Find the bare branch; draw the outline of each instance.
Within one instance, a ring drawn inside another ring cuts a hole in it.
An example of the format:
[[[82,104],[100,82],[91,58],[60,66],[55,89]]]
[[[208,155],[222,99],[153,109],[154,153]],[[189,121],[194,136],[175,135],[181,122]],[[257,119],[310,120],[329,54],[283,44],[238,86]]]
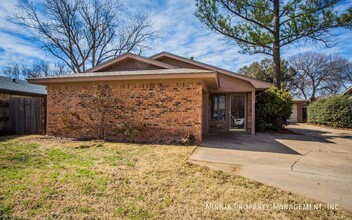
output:
[[[13,16],[10,21],[23,27],[33,30],[37,35],[41,43],[43,48],[55,57],[63,61],[73,72],[84,72],[86,69],[97,65],[108,58],[112,58],[126,51],[140,51],[148,46],[149,43],[157,36],[157,32],[152,28],[146,16],[142,17],[137,16],[133,18],[122,16],[123,6],[116,0],[46,0],[42,3],[36,3],[25,0],[18,6],[18,13]],[[124,25],[131,20],[135,21],[134,25]]]
[[[348,77],[344,73],[349,71],[351,64],[349,61],[337,55],[327,55],[316,53],[305,53],[294,56],[290,58],[290,62],[291,66],[295,69],[295,78],[292,82],[291,87],[295,94],[302,94],[306,98],[313,99],[320,95],[324,95],[337,94],[348,83]]]

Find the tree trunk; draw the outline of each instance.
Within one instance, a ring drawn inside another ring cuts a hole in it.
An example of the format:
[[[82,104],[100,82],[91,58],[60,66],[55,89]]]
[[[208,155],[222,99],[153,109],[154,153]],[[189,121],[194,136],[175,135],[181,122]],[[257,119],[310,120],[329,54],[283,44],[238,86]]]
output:
[[[280,58],[280,47],[274,43],[273,50],[273,58],[274,76],[274,85],[279,89],[281,89],[281,75]]]
[[[280,29],[279,10],[279,4],[280,4],[279,0],[274,0],[274,31],[273,36],[274,34],[273,51],[273,58],[274,78],[274,85],[279,89],[281,89],[281,76],[280,59],[281,61],[280,52]]]
[[[315,88],[313,85],[313,89],[312,94],[310,98],[310,99],[312,102],[315,101],[316,97],[315,99]]]

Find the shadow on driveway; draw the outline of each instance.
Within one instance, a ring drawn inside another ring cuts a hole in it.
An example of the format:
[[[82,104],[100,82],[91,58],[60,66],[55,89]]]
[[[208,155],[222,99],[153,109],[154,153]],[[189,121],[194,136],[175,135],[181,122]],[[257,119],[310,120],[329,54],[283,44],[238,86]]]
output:
[[[300,155],[298,152],[281,143],[285,140],[294,141],[299,141],[315,143],[337,144],[334,139],[339,138],[347,140],[352,140],[352,135],[351,131],[336,130],[332,129],[320,128],[302,125],[291,125],[287,128],[294,133],[290,134],[270,133],[257,133],[256,135],[252,135],[242,132],[231,131],[227,133],[215,133],[209,134],[204,137],[200,147],[206,147],[211,148],[250,151],[277,153]]]
[[[341,207],[352,211],[352,194],[351,190],[352,180],[352,130],[325,128],[303,124],[297,124],[295,125],[290,125],[286,128],[296,133],[290,134],[264,133],[259,133],[256,135],[249,135],[245,133],[211,134],[204,137],[203,142],[194,152],[189,159],[190,163],[202,164],[210,167],[230,172],[234,172],[238,175],[302,195],[306,196],[325,203],[337,204]]]
[[[298,134],[309,135],[316,137],[321,140],[320,141],[320,142],[327,143],[336,143],[332,141],[331,140],[331,139],[338,138],[346,139],[348,140],[352,140],[352,135],[350,130],[342,130],[330,128],[325,128],[313,127],[308,125],[300,124],[294,124],[288,126],[288,130],[289,130]]]
[[[302,135],[282,134],[283,135],[275,134],[267,134],[269,133],[262,134],[260,133],[256,135],[250,135],[245,133],[233,132],[227,133],[209,134],[204,137],[200,147],[216,148],[221,149],[227,149],[249,151],[266,152],[275,153],[279,153],[300,155],[299,153],[281,143],[276,140],[278,135],[280,136],[279,139],[285,139],[286,136],[300,136]],[[289,137],[292,138],[299,138],[297,137]]]

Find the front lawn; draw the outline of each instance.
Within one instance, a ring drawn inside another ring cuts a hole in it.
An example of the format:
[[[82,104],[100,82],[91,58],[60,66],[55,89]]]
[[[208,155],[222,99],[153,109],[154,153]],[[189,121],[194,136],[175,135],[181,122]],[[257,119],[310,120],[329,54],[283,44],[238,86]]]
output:
[[[119,218],[136,219],[157,218],[168,219],[245,218],[275,218],[282,219],[329,218],[343,219],[352,217],[347,212],[323,209],[306,211],[274,209],[262,210],[220,209],[215,206],[209,208],[209,204],[225,204],[229,205],[238,204],[303,204],[312,203],[311,200],[234,175],[227,174],[220,171],[214,171],[202,166],[188,164],[186,160],[195,147],[140,145],[96,142],[92,141],[82,142],[43,136],[27,136],[3,138],[0,142],[0,219],[26,219],[30,218],[43,219],[114,219]]]

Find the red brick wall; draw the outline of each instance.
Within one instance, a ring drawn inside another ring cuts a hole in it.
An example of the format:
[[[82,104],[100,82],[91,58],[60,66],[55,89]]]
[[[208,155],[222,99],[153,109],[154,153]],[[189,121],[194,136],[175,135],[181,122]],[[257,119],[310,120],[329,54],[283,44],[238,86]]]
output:
[[[121,141],[128,141],[129,137],[122,133],[127,131],[126,127],[123,128],[119,127],[125,123],[133,130],[138,130],[141,132],[135,136],[135,142],[156,143],[173,143],[191,133],[195,136],[196,142],[201,142],[202,116],[202,86],[200,81],[189,81],[172,81],[149,82],[136,81],[132,82],[110,82],[100,83],[102,86],[99,90],[96,83],[64,84],[48,85],[47,112],[47,134],[57,136],[79,138],[98,138],[102,136],[106,139]],[[97,98],[98,95],[106,98]]]

